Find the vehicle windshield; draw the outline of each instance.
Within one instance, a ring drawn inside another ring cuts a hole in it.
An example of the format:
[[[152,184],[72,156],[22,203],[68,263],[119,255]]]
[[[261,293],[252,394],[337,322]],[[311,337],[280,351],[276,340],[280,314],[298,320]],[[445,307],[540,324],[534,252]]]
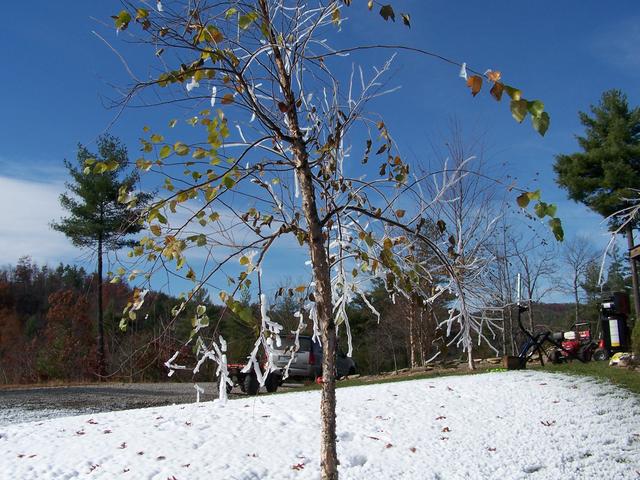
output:
[[[281,346],[275,349],[279,350],[290,351],[295,348],[295,336],[288,336],[286,337],[281,337]],[[298,351],[303,352],[307,352],[311,351],[311,339],[307,338],[299,338],[299,345],[300,347]]]

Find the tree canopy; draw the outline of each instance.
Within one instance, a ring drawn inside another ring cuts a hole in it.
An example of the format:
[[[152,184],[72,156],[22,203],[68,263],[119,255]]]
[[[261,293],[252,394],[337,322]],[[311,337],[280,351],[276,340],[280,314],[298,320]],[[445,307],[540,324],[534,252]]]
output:
[[[118,199],[120,192],[131,190],[137,177],[135,173],[127,174],[121,179],[128,162],[127,149],[114,137],[106,135],[100,137],[97,143],[98,148],[97,155],[90,152],[84,145],[78,144],[77,167],[65,159],[65,164],[73,181],[65,183],[68,191],[60,195],[60,202],[63,208],[69,212],[69,216],[51,224],[52,228],[65,234],[77,247],[94,247],[100,237],[106,249],[111,250],[133,245],[133,241],[125,236],[139,232],[142,227],[137,222],[138,211],[126,208]],[[86,169],[98,162],[111,165],[113,169],[98,171],[92,176]],[[149,197],[144,195],[143,200]]]
[[[557,183],[568,192],[570,198],[584,204],[604,217],[608,217],[629,206],[626,199],[635,197],[634,192],[640,185],[640,108],[630,108],[625,94],[619,90],[610,90],[603,93],[599,104],[590,106],[591,115],[584,112],[579,112],[580,122],[585,128],[585,136],[576,136],[582,151],[570,154],[557,155],[554,167]],[[620,219],[612,216],[609,220],[609,229],[616,230],[620,225]],[[637,220],[632,226],[637,226]]]

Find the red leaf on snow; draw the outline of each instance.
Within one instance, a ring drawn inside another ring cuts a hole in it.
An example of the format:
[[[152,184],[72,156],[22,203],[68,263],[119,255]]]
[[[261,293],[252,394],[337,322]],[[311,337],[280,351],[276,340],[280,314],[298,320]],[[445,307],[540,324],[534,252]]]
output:
[[[448,437],[441,437],[440,440],[444,440],[442,441],[448,440]]]
[[[387,449],[392,447],[394,446],[390,443],[389,443],[385,445],[385,449],[386,447]]]
[[[548,427],[552,426],[556,424],[556,421],[554,420],[552,421],[540,421],[541,424]]]
[[[93,419],[89,419],[86,423],[95,425],[99,423],[97,422]]]
[[[127,445],[126,442],[122,442],[120,446],[117,448],[122,449],[126,448]]]
[[[409,451],[410,450],[413,454],[414,453],[417,451],[416,447],[410,447]]]
[[[445,427],[442,429],[442,433],[443,432],[447,433],[450,432],[452,431],[448,428],[450,427]]]
[[[374,440],[380,440],[378,437],[370,436],[367,437]]]
[[[488,447],[487,450],[491,452],[495,452],[496,450],[496,448]]]
[[[304,465],[303,463],[300,463],[293,465],[291,468],[298,471],[304,469]]]
[[[436,420],[439,420],[446,419],[446,416],[440,416],[436,417]]]
[[[164,460],[167,458],[164,456],[159,456],[155,459],[158,460]]]
[[[103,431],[103,434],[108,434],[112,433],[112,430],[107,429]]]

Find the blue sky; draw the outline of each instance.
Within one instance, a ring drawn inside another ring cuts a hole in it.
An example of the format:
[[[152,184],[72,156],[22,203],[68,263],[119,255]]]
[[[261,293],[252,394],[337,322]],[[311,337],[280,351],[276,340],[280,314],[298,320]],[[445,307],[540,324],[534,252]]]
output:
[[[598,216],[565,199],[565,193],[554,185],[552,166],[554,154],[576,151],[575,134],[582,132],[576,113],[597,102],[602,91],[618,87],[628,94],[631,105],[640,103],[637,86],[640,80],[640,5],[635,1],[618,1],[614,6],[600,1],[494,1],[490,2],[394,1],[395,10],[411,12],[412,29],[385,23],[356,2],[342,15],[352,18],[343,28],[341,42],[367,44],[383,43],[408,45],[430,50],[483,71],[489,68],[502,71],[505,82],[521,88],[526,98],[543,100],[551,117],[551,126],[545,138],[538,137],[529,124],[519,125],[512,119],[506,102],[497,104],[485,93],[473,99],[458,75],[458,69],[438,61],[409,54],[398,54],[389,86],[401,85],[401,90],[377,103],[406,158],[415,160],[429,154],[431,143],[444,143],[449,119],[456,117],[468,133],[484,133],[488,157],[496,169],[505,168],[523,184],[542,189],[545,201],[556,202],[568,236],[584,234],[601,246],[607,242]],[[29,2],[7,2],[2,11],[7,20],[0,31],[0,62],[4,65],[0,100],[2,119],[0,133],[0,264],[14,263],[20,255],[32,255],[37,262],[80,261],[83,257],[60,235],[49,230],[48,222],[63,215],[56,201],[66,179],[62,159],[74,160],[78,141],[91,147],[97,136],[106,130],[122,139],[134,156],[142,126],[158,118],[158,111],[145,110],[125,111],[116,119],[117,112],[106,108],[107,98],[117,96],[112,86],[128,84],[121,61],[92,31],[122,49],[137,75],[144,77],[157,66],[151,50],[126,44],[126,34],[115,35],[110,16],[121,9],[117,1],[59,2],[36,0]],[[381,61],[380,53],[352,58],[361,65]],[[280,269],[282,274],[295,278],[295,270]],[[159,112],[163,122],[170,117],[168,112]]]

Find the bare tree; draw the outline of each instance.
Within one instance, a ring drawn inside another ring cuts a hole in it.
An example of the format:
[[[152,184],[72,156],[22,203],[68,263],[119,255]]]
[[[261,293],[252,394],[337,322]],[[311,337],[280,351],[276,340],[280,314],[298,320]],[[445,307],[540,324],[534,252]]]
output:
[[[561,253],[561,259],[570,274],[563,282],[568,291],[573,295],[575,306],[575,323],[579,322],[580,318],[580,298],[579,293],[581,284],[583,281],[588,268],[596,259],[598,254],[595,248],[589,239],[583,236],[576,236],[564,244]]]
[[[550,293],[558,289],[556,276],[558,267],[556,262],[557,254],[549,246],[546,241],[540,239],[536,234],[526,239],[522,236],[512,237],[512,247],[516,265],[521,274],[522,284],[526,297],[524,301],[526,304],[530,330],[533,331],[535,327],[533,306],[539,302]]]
[[[465,297],[465,304],[458,307],[455,314],[461,322],[459,332],[452,338],[466,350],[469,369],[474,369],[473,353],[472,330],[476,330],[478,344],[487,334],[495,339],[496,335],[503,327],[493,319],[484,315],[485,309],[498,306],[499,293],[490,280],[492,267],[497,258],[491,248],[497,230],[498,222],[503,214],[502,202],[498,195],[498,182],[488,176],[481,137],[468,139],[464,136],[461,125],[456,120],[451,123],[451,133],[444,154],[440,154],[439,164],[445,176],[450,168],[456,177],[452,188],[446,190],[437,206],[437,223],[448,244],[448,253],[458,274],[460,291],[456,292],[457,297]]]

